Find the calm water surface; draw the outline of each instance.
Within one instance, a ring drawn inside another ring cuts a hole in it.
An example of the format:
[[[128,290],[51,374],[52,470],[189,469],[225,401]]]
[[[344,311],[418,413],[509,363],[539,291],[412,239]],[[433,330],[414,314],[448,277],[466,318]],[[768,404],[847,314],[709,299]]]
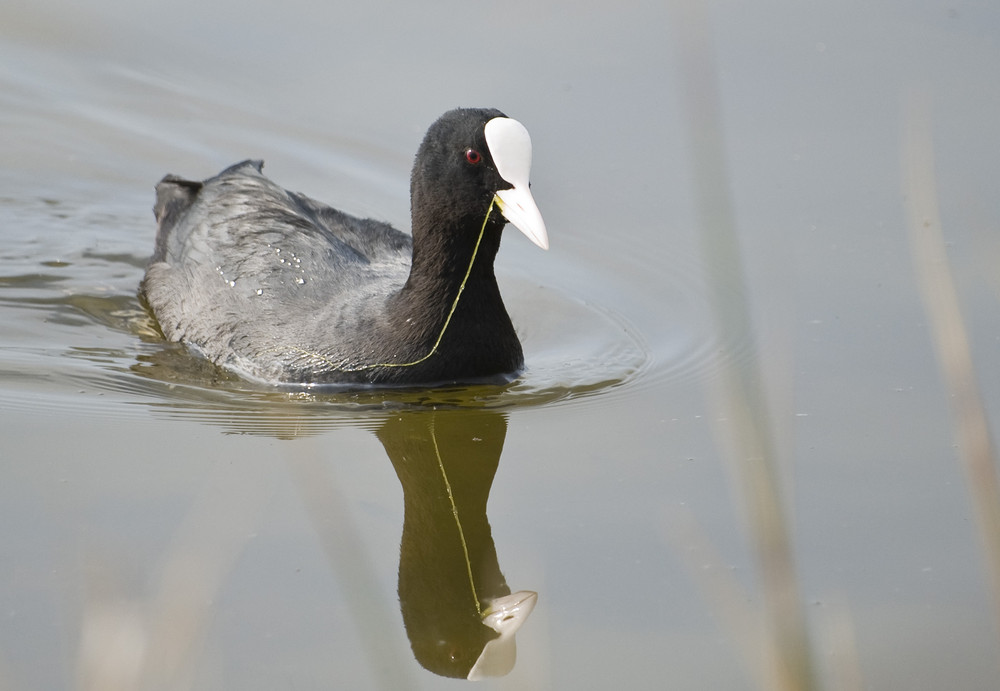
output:
[[[1000,540],[979,518],[994,503],[965,463],[914,267],[906,204],[935,197],[986,417],[1000,412],[1000,194],[1000,10],[984,2],[914,8],[911,3],[715,4],[695,11],[683,3],[331,4],[298,0],[275,7],[229,2],[151,7],[108,0],[82,5],[52,0],[0,7],[0,689],[433,689],[466,676],[493,633],[480,622],[490,602],[511,592],[536,591],[537,603],[516,634],[516,654],[486,688],[555,689],[995,688],[1000,671],[989,546]],[[261,156],[277,182],[350,211],[408,227],[408,170],[423,131],[439,114],[456,105],[497,106],[527,125],[535,143],[533,191],[549,227],[552,249],[545,254],[510,232],[496,262],[502,290],[525,347],[527,371],[509,387],[331,394],[268,391],[242,382],[161,341],[134,295],[153,242],[152,187],[165,172],[205,178],[238,159]],[[906,127],[924,115],[929,125],[935,188],[918,194],[906,186]]]

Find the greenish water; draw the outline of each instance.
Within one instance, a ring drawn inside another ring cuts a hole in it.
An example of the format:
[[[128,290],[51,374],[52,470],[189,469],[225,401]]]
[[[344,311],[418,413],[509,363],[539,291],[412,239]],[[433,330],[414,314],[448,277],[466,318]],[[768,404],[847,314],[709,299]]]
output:
[[[1000,672],[988,546],[998,537],[983,526],[984,482],[965,462],[914,265],[908,222],[904,131],[917,103],[928,103],[936,192],[947,252],[987,420],[1000,410],[997,152],[1000,112],[1000,12],[984,3],[914,7],[911,3],[713,4],[703,16],[680,3],[400,4],[165,5],[155,8],[107,0],[82,6],[54,1],[6,4],[0,12],[0,685],[12,689],[439,688],[466,674],[494,632],[481,624],[489,602],[508,593],[537,592],[537,603],[516,632],[516,662],[508,674],[477,684],[514,689],[746,689],[813,688],[993,689]],[[508,387],[325,394],[266,390],[240,381],[159,338],[134,295],[153,242],[152,187],[165,172],[203,178],[240,159],[260,156],[277,182],[352,212],[408,226],[408,171],[420,136],[437,115],[456,105],[496,106],[526,124],[535,143],[532,189],[550,232],[549,253],[509,232],[496,263],[502,291],[524,345],[527,371]],[[735,231],[739,255],[725,256],[727,226]]]

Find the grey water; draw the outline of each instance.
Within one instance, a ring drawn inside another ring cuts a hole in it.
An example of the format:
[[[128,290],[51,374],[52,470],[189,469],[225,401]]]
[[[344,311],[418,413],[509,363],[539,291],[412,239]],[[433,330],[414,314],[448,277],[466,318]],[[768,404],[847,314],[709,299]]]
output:
[[[1000,674],[997,607],[983,477],[971,471],[918,269],[908,204],[935,202],[983,408],[995,430],[1000,409],[1000,137],[1000,9],[987,3],[591,3],[237,3],[13,2],[0,6],[0,689],[432,689],[460,683],[495,632],[481,623],[492,600],[531,591],[538,599],[509,641],[510,664],[480,686],[519,689],[993,689]],[[532,189],[550,232],[548,253],[507,232],[495,269],[524,348],[527,369],[509,386],[377,392],[276,391],[249,384],[162,340],[135,293],[153,245],[152,187],[166,172],[201,179],[240,159],[263,158],[271,179],[345,210],[408,228],[408,175],[425,127],[454,106],[495,106],[526,125],[534,142]],[[907,127],[921,117],[927,120],[935,188],[918,194],[908,186]]]

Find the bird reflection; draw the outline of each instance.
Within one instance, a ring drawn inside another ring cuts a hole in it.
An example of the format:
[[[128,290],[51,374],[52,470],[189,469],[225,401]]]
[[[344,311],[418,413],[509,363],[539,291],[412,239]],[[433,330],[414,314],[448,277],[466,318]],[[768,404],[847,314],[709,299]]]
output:
[[[415,657],[422,666],[438,675],[476,679],[507,674],[515,662],[514,634],[533,609],[537,595],[527,590],[512,594],[500,570],[486,510],[489,493],[503,447],[506,431],[506,417],[495,411],[467,409],[401,413],[387,420],[376,432],[394,466],[404,492],[404,522],[401,540],[398,591],[403,621]]]
[[[415,658],[424,668],[443,676],[474,679],[507,674],[513,667],[516,655],[514,635],[534,608],[538,594],[529,591],[511,592],[500,569],[486,511],[489,494],[504,445],[507,425],[505,414],[491,409],[466,407],[482,392],[474,388],[436,391],[393,392],[390,400],[383,392],[301,393],[266,391],[236,392],[190,385],[189,381],[215,381],[208,376],[231,376],[182,352],[167,348],[152,356],[142,356],[132,370],[152,385],[150,389],[157,397],[152,409],[166,415],[202,419],[232,432],[288,439],[312,436],[351,419],[379,417],[376,433],[392,463],[404,491],[404,515],[397,589],[403,621]],[[308,511],[337,572],[342,572],[344,550],[350,547],[340,531],[329,527],[349,525],[349,516],[339,514],[334,489],[322,467],[303,461],[292,465]],[[169,397],[154,385],[161,382],[170,384]],[[384,419],[388,402],[401,408]]]

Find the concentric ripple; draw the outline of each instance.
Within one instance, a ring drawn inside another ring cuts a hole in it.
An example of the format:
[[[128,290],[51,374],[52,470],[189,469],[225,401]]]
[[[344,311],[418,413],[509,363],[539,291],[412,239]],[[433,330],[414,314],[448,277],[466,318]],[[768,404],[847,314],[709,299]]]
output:
[[[517,264],[517,246],[511,249],[514,260],[498,264],[504,297],[525,349],[526,370],[511,384],[430,389],[283,389],[252,384],[212,365],[178,345],[165,342],[135,296],[151,232],[139,237],[113,228],[150,223],[125,213],[120,219],[99,205],[7,198],[0,209],[20,223],[45,229],[44,235],[30,234],[2,249],[5,275],[0,275],[0,318],[8,326],[0,339],[0,407],[46,410],[65,409],[73,414],[130,417],[151,415],[195,419],[235,432],[284,437],[308,435],[339,425],[364,425],[389,411],[434,406],[512,409],[536,406],[586,405],[598,396],[606,401],[674,381],[711,376],[721,357],[741,357],[745,344],[718,344],[712,329],[696,263],[674,258],[669,271],[642,257],[618,258],[632,263],[628,276],[604,267],[600,251],[581,244],[527,262],[547,262],[544,283],[526,266],[523,274],[505,274],[503,269]]]

